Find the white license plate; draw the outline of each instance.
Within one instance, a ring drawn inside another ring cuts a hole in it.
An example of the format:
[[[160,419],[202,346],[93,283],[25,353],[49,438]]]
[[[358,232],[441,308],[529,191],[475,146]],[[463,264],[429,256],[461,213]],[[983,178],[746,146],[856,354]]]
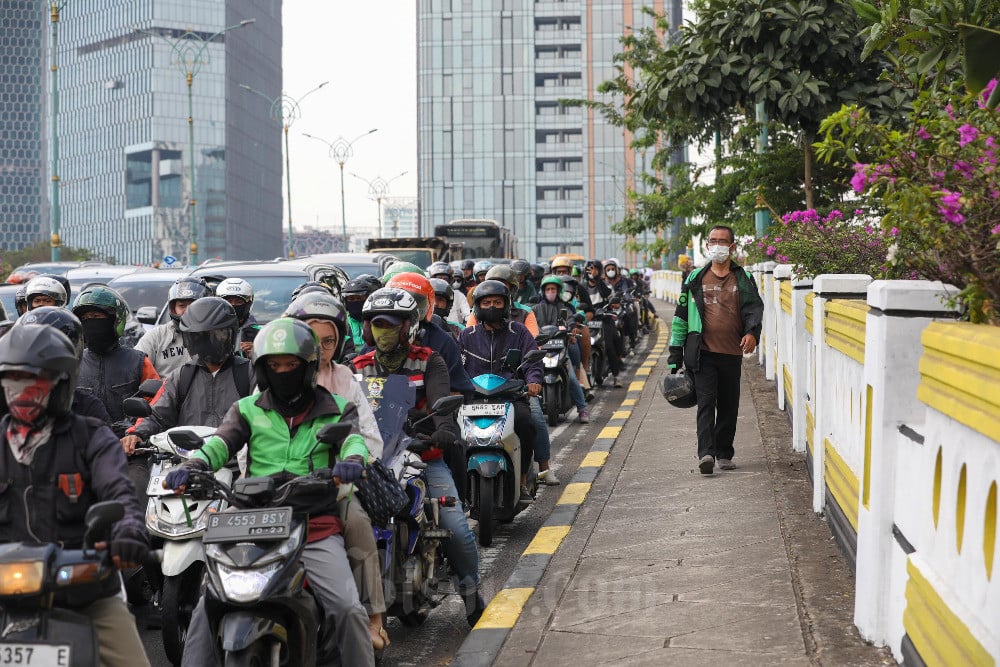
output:
[[[483,404],[475,404],[465,405],[460,408],[460,415],[469,417],[488,416],[503,416],[506,412],[506,405],[499,403],[485,403]]]
[[[166,474],[152,476],[149,481],[146,492],[147,496],[154,496],[173,495],[174,491],[171,489],[166,489],[163,487],[163,483],[166,478]]]
[[[70,646],[64,645],[13,643],[0,643],[0,666],[41,667],[68,667],[70,663]]]

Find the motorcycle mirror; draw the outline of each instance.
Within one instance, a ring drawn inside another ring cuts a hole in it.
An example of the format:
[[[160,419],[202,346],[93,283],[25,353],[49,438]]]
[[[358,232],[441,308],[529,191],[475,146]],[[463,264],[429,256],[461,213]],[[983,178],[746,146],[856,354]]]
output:
[[[540,346],[548,342],[552,339],[552,334],[540,334],[535,337],[536,344]]]
[[[142,398],[136,397],[128,397],[123,402],[123,410],[125,414],[130,417],[147,417],[152,414],[152,408],[147,401]]]
[[[136,310],[135,315],[138,321],[143,324],[155,324],[159,312],[155,306],[142,306]]]
[[[111,526],[124,517],[124,507],[120,501],[103,501],[90,506],[85,516],[85,544],[90,545],[98,541],[104,540],[110,531]]]
[[[447,416],[455,413],[464,404],[464,397],[459,395],[450,395],[439,398],[432,406],[432,412],[441,416]]]
[[[202,447],[203,442],[202,438],[192,431],[188,430],[177,430],[169,432],[169,438],[172,443],[180,448],[189,450],[198,449]]]
[[[318,441],[326,444],[338,446],[351,434],[352,430],[351,424],[343,423],[333,423],[325,426],[318,432],[317,437]]]
[[[159,392],[163,384],[162,380],[154,379],[151,378],[143,381],[139,386],[134,396],[145,398],[152,398]]]
[[[513,370],[519,367],[522,355],[520,350],[514,349],[509,349],[505,355],[502,367],[506,370]]]

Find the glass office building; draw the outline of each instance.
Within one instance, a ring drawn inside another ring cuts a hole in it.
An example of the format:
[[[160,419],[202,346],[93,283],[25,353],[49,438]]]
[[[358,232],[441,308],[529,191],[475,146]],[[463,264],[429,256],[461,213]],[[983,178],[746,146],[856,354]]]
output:
[[[625,192],[636,187],[636,174],[650,158],[628,147],[632,135],[607,123],[599,112],[563,104],[562,99],[598,99],[597,86],[615,75],[612,60],[625,29],[652,23],[641,11],[644,3],[663,13],[664,0],[648,2],[581,0],[418,0],[418,157],[421,230],[426,235],[438,224],[457,218],[494,218],[518,236],[520,255],[532,260],[563,252],[635,262],[621,247],[625,238],[612,232],[612,226],[623,219],[627,204]]]
[[[45,87],[49,83],[43,53],[46,42],[45,33],[48,27],[46,9],[34,0],[4,0],[0,5],[0,134],[0,249],[18,250],[42,240],[48,229],[46,188],[48,181],[43,140]]]
[[[281,243],[281,134],[266,102],[238,87],[242,83],[275,96],[281,93],[281,1],[275,0],[95,0],[68,3],[60,23],[60,109],[59,120],[62,240],[65,245],[83,247],[121,263],[151,263],[169,255],[186,261],[190,242],[189,197],[194,196],[199,260],[218,256],[225,259],[270,258]],[[192,83],[193,152],[189,141],[187,69],[195,71]],[[245,19],[256,19],[253,24],[217,36],[218,32]]]

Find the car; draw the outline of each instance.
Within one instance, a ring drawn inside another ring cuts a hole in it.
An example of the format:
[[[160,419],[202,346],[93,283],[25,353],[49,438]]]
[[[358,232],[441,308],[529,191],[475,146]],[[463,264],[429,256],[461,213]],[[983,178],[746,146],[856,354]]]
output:
[[[349,280],[347,273],[333,265],[315,261],[312,256],[289,260],[224,262],[201,267],[191,272],[190,277],[203,277],[212,288],[226,278],[241,278],[249,282],[254,288],[254,303],[251,313],[258,323],[263,324],[280,317],[291,301],[292,291],[306,281],[320,281],[330,286],[338,296],[341,286]],[[165,322],[168,316],[165,308],[157,321]]]
[[[165,307],[170,286],[178,279],[187,275],[191,269],[183,268],[170,269],[166,268],[140,268],[132,272],[120,275],[108,281],[108,286],[116,290],[127,302],[131,311],[147,330],[155,326],[158,315]]]
[[[25,282],[36,275],[46,274],[64,276],[71,270],[87,266],[110,266],[106,263],[102,262],[90,262],[67,261],[65,262],[40,262],[24,264],[14,269],[8,278],[8,282],[13,283],[18,283]]]
[[[71,293],[70,298],[77,294],[86,286],[92,284],[107,284],[116,277],[136,272],[140,267],[132,265],[86,264],[68,271],[64,274],[70,284]]]
[[[8,320],[14,320],[18,317],[15,305],[15,295],[17,291],[23,287],[23,285],[17,284],[4,284],[0,286],[0,304]],[[0,317],[0,321],[5,318]]]
[[[324,253],[297,258],[301,260],[308,260],[324,264],[330,264],[343,270],[349,278],[353,279],[364,273],[381,277],[389,266],[399,259],[390,253]]]

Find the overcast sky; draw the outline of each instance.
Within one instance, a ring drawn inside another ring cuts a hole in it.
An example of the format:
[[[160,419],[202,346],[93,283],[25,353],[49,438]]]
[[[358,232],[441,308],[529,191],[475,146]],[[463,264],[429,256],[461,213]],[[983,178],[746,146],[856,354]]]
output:
[[[344,180],[348,227],[377,226],[377,204],[367,198],[368,185],[350,175],[351,171],[371,181],[380,176],[388,180],[406,170],[407,174],[391,182],[389,196],[416,196],[416,3],[411,0],[284,0],[283,5],[283,64],[284,92],[296,99],[324,81],[331,82],[302,102],[301,115],[289,130],[292,212],[295,227],[314,226],[341,231],[339,168],[324,144],[302,136],[303,131],[333,142],[341,135],[349,141],[375,127],[378,131],[355,142],[353,155],[346,163]],[[284,222],[287,226],[287,201]]]

